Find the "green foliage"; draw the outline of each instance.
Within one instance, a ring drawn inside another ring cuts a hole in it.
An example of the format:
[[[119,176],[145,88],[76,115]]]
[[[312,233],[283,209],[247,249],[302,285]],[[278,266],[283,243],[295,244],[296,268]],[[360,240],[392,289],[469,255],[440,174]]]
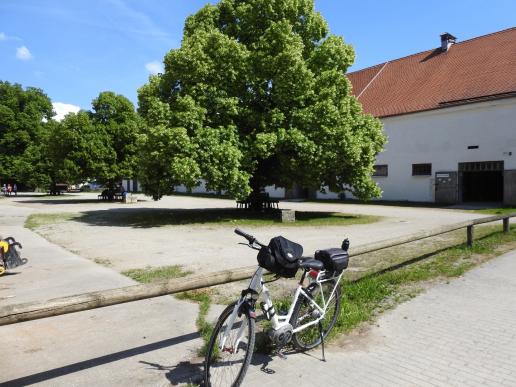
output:
[[[101,175],[107,174],[109,165],[115,161],[115,154],[109,146],[109,136],[104,130],[93,123],[88,112],[82,111],[76,114],[72,113],[67,115],[60,123],[55,123],[54,127],[49,136],[47,151],[51,167],[49,171],[53,182],[73,184]]]
[[[185,271],[182,266],[178,265],[173,265],[169,266],[165,266],[153,268],[149,267],[142,269],[130,269],[121,273],[131,278],[136,281],[144,283],[149,283],[157,281],[170,279],[183,277],[192,273],[189,271]]]
[[[92,103],[93,111],[91,114],[91,120],[99,136],[107,135],[107,143],[110,149],[107,155],[107,162],[105,167],[103,166],[97,169],[95,177],[102,181],[118,182],[124,178],[134,177],[137,163],[137,140],[141,125],[140,118],[136,112],[132,103],[125,97],[109,91],[103,91]],[[113,161],[109,157],[114,157]]]
[[[51,100],[39,89],[30,87],[23,89],[21,85],[0,81],[0,179],[2,183],[13,182],[31,187],[44,186],[50,181],[46,171],[46,165],[44,149],[44,145],[48,132],[51,118],[53,114]]]
[[[205,180],[209,189],[226,190],[234,197],[244,197],[252,190],[272,184],[289,188],[295,183],[311,188],[321,189],[326,186],[335,191],[350,190],[358,197],[365,198],[379,195],[379,189],[371,178],[372,166],[385,141],[380,122],[371,116],[362,113],[360,104],[351,94],[351,85],[344,73],[354,61],[354,51],[341,37],[329,35],[327,23],[314,9],[313,0],[222,0],[215,5],[207,5],[186,20],[181,48],[170,51],[164,58],[165,73],[151,77],[148,83],[139,89],[139,110],[147,126],[140,143],[142,159],[142,181],[144,190],[156,199],[172,191],[174,186],[180,184],[192,187]]]
[[[126,177],[133,177],[136,164],[137,142],[140,125],[140,120],[131,102],[123,96],[110,92],[101,92],[97,98],[92,101],[93,112],[83,111],[69,114],[60,122],[52,122],[52,129],[49,134],[46,148],[49,161],[48,172],[53,182],[73,184],[90,179],[97,179],[103,182],[117,182]]]

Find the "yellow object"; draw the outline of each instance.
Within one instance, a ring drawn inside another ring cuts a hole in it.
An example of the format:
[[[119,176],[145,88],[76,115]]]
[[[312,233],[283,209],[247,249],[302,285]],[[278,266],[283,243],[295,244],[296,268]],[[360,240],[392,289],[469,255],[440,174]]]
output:
[[[0,240],[0,249],[4,248],[3,249],[3,252],[6,253],[8,252],[9,248],[9,244],[6,242],[2,240]]]
[[[4,266],[2,265],[0,265],[0,276],[4,274],[5,270]]]

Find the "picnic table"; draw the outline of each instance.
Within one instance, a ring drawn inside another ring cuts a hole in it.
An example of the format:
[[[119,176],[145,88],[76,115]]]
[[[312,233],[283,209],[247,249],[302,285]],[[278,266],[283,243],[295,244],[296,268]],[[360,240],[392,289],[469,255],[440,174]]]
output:
[[[244,200],[237,201],[237,208],[248,209],[262,210],[269,209],[275,209],[273,208],[279,209],[279,200],[270,198],[269,193],[264,192],[257,194],[252,194]]]

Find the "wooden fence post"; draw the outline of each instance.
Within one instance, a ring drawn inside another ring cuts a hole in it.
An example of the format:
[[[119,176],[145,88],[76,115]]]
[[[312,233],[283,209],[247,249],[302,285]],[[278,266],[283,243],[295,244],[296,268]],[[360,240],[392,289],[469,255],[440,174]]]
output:
[[[467,225],[467,245],[468,247],[472,247],[473,246],[474,234],[474,230],[473,225],[469,225],[468,227]]]
[[[508,216],[507,218],[503,218],[503,232],[505,233],[509,233],[510,229],[510,219]]]

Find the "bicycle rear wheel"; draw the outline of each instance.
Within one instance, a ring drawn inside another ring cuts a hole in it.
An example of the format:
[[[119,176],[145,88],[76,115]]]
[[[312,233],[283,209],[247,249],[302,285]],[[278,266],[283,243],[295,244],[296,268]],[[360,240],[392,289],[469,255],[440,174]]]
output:
[[[205,373],[204,378],[206,387],[211,387],[240,386],[246,373],[252,357],[255,340],[255,321],[250,316],[248,310],[242,312],[241,316],[237,316],[222,350],[219,349],[219,344],[224,334],[231,315],[236,303],[232,303],[221,314],[212,334],[208,347],[205,360]],[[236,349],[235,345],[241,330],[241,338]]]
[[[294,334],[292,338],[293,345],[299,350],[304,351],[311,349],[321,344],[321,335],[319,329],[319,324],[314,324]],[[291,320],[291,325],[295,328],[303,325],[318,319],[319,313],[317,309],[310,304],[306,297],[300,297],[295,306]],[[321,321],[323,334],[323,338],[326,338],[335,325],[338,316],[340,312],[341,298],[340,286],[337,286],[334,294],[328,305],[325,316]],[[323,300],[327,302],[336,283],[334,279],[321,283],[321,288],[315,283],[311,283],[306,290],[317,304],[323,306]]]

